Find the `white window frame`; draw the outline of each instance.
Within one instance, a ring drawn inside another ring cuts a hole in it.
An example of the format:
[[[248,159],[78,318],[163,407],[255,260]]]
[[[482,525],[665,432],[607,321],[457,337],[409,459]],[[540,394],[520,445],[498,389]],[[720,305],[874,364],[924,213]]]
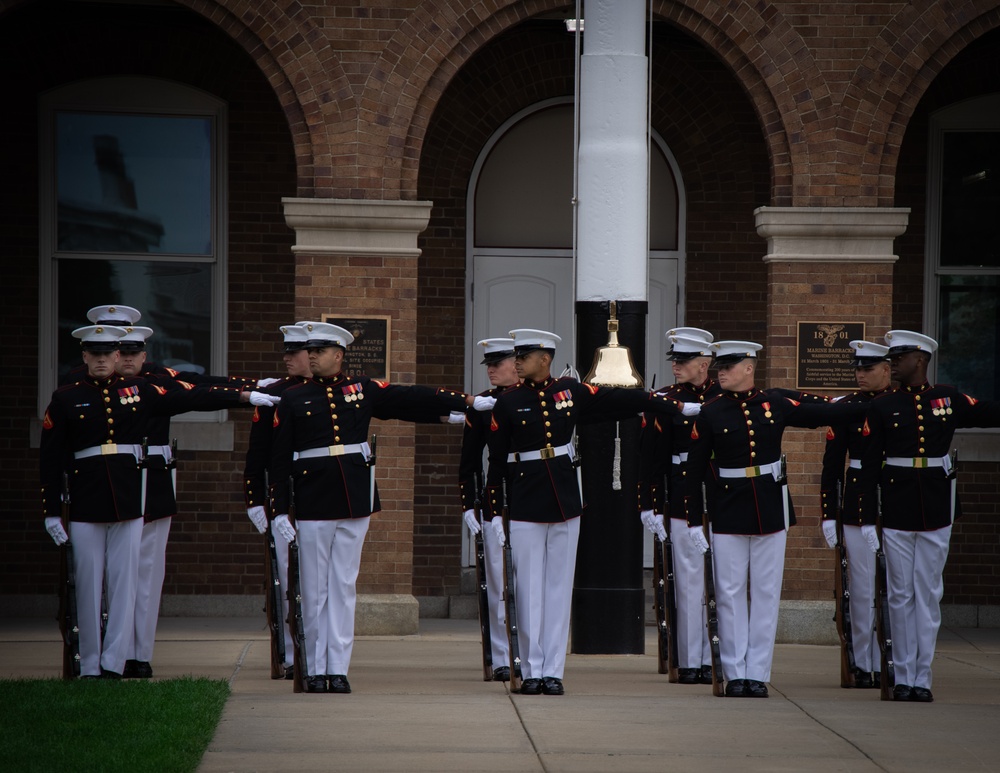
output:
[[[225,373],[227,369],[228,228],[227,217],[227,108],[225,103],[206,92],[174,82],[154,78],[110,77],[77,82],[45,93],[41,96],[39,106],[40,148],[39,153],[39,314],[38,417],[42,416],[57,383],[56,318],[58,307],[58,258],[82,257],[90,259],[139,260],[161,262],[211,263],[211,373]],[[114,253],[59,252],[56,241],[57,194],[55,188],[55,114],[62,111],[116,112],[168,116],[182,115],[209,118],[212,124],[214,148],[212,218],[212,251],[211,255],[151,254],[132,256]],[[226,411],[185,414],[177,419],[194,422],[221,422],[226,420]],[[94,305],[106,302],[105,298],[94,298]]]
[[[950,131],[997,131],[1000,137],[1000,92],[956,103],[932,114],[930,118],[928,150],[927,216],[925,239],[924,311],[923,326],[925,331],[933,337],[938,329],[939,317],[940,278],[944,275],[1000,275],[1000,269],[974,267],[942,268],[940,262],[940,243],[942,204],[944,134]],[[959,451],[961,461],[1000,461],[1000,429],[965,429],[956,431],[954,445]],[[932,384],[936,381],[937,369],[936,358],[932,357],[929,366],[928,377]]]

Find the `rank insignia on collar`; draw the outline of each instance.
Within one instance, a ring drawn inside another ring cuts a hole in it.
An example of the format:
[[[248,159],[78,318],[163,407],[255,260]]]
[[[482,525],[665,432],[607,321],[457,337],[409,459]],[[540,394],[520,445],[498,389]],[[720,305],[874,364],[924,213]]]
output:
[[[121,405],[130,404],[139,402],[141,399],[138,386],[130,386],[117,390]]]
[[[342,387],[342,392],[344,393],[346,402],[353,402],[364,399],[363,388],[360,383],[351,383]]]

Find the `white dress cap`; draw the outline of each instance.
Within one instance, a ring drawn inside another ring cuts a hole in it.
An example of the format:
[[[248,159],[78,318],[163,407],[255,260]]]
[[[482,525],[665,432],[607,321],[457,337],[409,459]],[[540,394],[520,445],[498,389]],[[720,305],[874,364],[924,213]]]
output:
[[[850,345],[854,351],[854,356],[853,367],[863,367],[872,365],[887,360],[888,347],[875,343],[862,340],[852,340]]]
[[[304,348],[310,334],[304,325],[309,323],[298,323],[294,325],[284,325],[279,327],[279,331],[283,334],[284,347],[286,352],[291,352],[298,351]]]
[[[128,332],[124,328],[110,325],[93,325],[77,328],[71,332],[74,337],[80,339],[82,349],[97,352],[109,352],[118,350],[118,340]]]
[[[677,327],[666,330],[665,336],[668,341],[675,336],[679,336],[691,339],[703,340],[707,345],[714,341],[714,336],[709,331],[693,327]]]
[[[94,306],[87,313],[87,319],[96,324],[101,323],[124,327],[135,325],[141,318],[141,313],[133,307],[118,304]]]
[[[670,348],[667,353],[669,360],[682,361],[702,356],[711,357],[713,353],[711,347],[712,337],[709,333],[707,340],[702,337],[692,337],[678,334],[676,335],[668,335],[667,339],[670,344]]]
[[[498,363],[505,359],[514,356],[514,341],[512,337],[506,338],[490,338],[479,341],[477,345],[483,347],[484,351],[484,358],[480,364],[489,365]]]
[[[516,353],[525,353],[540,349],[555,349],[562,339],[553,333],[546,331],[534,329],[515,329],[508,333],[514,340],[514,349]]]
[[[920,351],[932,354],[938,348],[938,343],[933,339],[920,333],[906,330],[891,330],[885,336],[885,340],[888,345],[888,355],[900,354],[912,351]]]
[[[354,340],[354,336],[344,328],[327,322],[307,322],[303,323],[308,335],[305,348],[323,348],[333,345],[346,349]]]
[[[762,349],[762,345],[753,342],[736,340],[715,342],[711,344],[711,349],[715,355],[715,365],[726,365],[736,363],[748,358],[756,358],[756,353]]]
[[[139,351],[145,348],[145,342],[154,332],[152,328],[141,326],[125,326],[126,333],[122,337],[118,339],[119,348],[126,351]]]

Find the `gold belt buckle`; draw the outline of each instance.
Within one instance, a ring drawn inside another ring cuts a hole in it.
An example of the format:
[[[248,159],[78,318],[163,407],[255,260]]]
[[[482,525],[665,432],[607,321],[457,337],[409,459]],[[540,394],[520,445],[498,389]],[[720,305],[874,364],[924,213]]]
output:
[[[746,477],[757,477],[761,474],[759,465],[745,468],[745,473]]]
[[[117,444],[105,444],[100,446],[101,450],[101,455],[113,455],[118,453],[118,448]]]
[[[928,463],[929,459],[925,458],[918,457],[913,459],[913,466],[916,468],[926,468],[929,466]]]
[[[554,448],[543,448],[539,450],[540,455],[540,459],[544,460],[549,459],[555,458],[556,454]]]
[[[328,451],[330,456],[339,456],[344,455],[345,451],[343,445],[332,445],[328,447]]]

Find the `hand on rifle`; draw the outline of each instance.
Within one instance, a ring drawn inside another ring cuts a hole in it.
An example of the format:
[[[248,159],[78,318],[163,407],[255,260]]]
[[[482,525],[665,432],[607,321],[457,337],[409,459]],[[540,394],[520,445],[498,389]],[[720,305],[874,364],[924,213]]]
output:
[[[823,535],[829,548],[834,548],[837,544],[837,535],[836,522],[831,519],[824,519],[822,522]]]
[[[267,520],[265,511],[263,506],[255,506],[247,508],[247,515],[260,534],[263,534],[267,528]]]
[[[45,527],[57,546],[67,542],[69,538],[63,526],[61,518],[57,517],[47,517],[45,520]]]
[[[481,531],[481,527],[473,509],[468,509],[463,512],[463,518],[472,535],[476,535]]]
[[[496,516],[490,521],[498,542],[502,548],[506,542],[503,525],[503,521],[501,516]]]
[[[295,540],[296,534],[295,529],[291,523],[287,514],[280,514],[274,520],[274,527],[278,534],[288,542],[290,543]]]
[[[689,526],[688,532],[692,545],[699,555],[705,554],[709,549],[709,545],[706,539],[702,526]]]
[[[640,518],[643,524],[650,533],[658,537],[661,541],[665,541],[667,536],[664,525],[664,518],[662,514],[656,514],[651,510],[644,510],[640,512]]]
[[[872,552],[875,553],[879,550],[880,544],[877,532],[875,525],[862,525],[861,530],[863,536]]]

